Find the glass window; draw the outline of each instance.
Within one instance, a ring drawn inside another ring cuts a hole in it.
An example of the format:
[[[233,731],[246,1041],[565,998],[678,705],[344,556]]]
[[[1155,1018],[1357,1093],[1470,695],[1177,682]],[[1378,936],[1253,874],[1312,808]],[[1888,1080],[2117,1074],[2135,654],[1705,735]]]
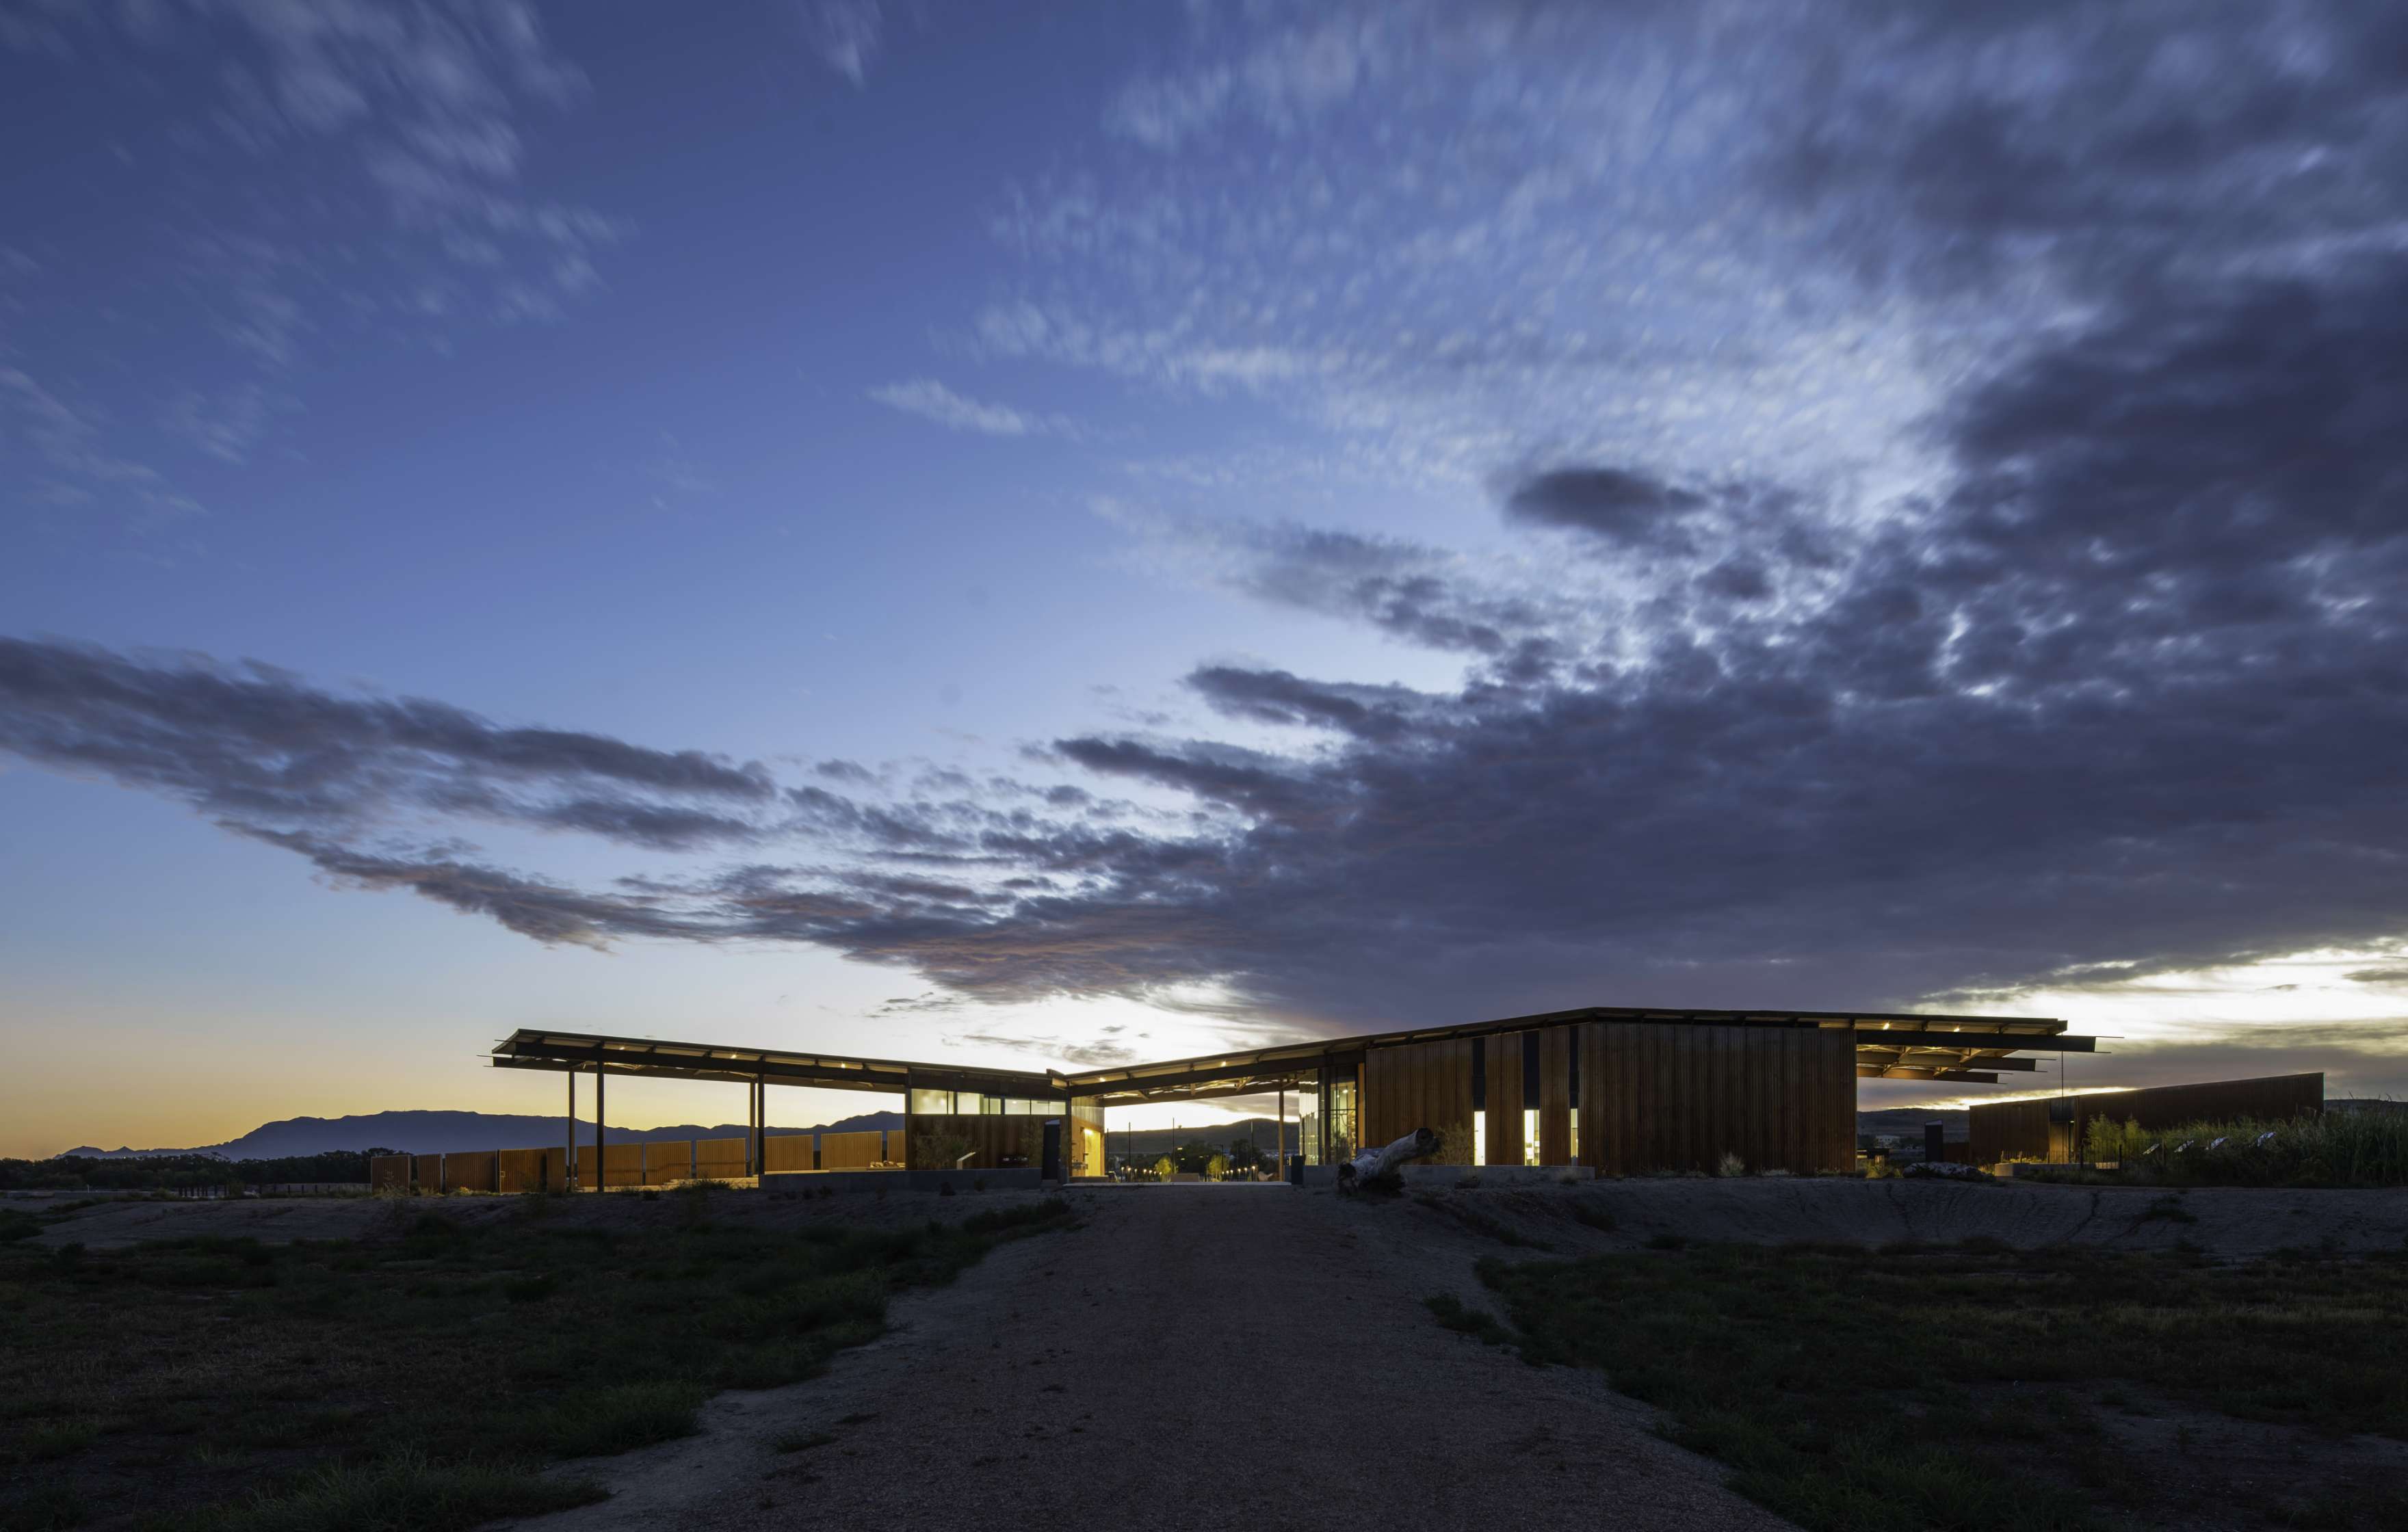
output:
[[[1477,1167],[1485,1165],[1486,1112],[1484,1109],[1473,1112],[1472,1153],[1472,1164]]]
[[[1576,1108],[1568,1113],[1570,1154],[1571,1162],[1576,1165],[1580,1163],[1579,1123],[1579,1114]]]
[[[1008,1115],[1035,1115],[1039,1109],[1039,1103],[1029,1098],[1008,1098],[1003,1108]]]
[[[1534,1166],[1541,1164],[1540,1126],[1540,1112],[1538,1109],[1526,1109],[1523,1111],[1524,1164]]]
[[[914,1088],[910,1092],[910,1110],[915,1114],[941,1115],[952,1113],[953,1093],[948,1091]]]

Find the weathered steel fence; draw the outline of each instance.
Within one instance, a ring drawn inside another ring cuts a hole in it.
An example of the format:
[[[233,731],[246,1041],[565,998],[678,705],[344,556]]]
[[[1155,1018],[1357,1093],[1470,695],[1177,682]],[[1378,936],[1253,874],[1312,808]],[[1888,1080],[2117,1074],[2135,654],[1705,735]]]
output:
[[[573,1160],[566,1146],[373,1157],[369,1163],[370,1188],[379,1193],[435,1195],[456,1192],[503,1194],[595,1187],[595,1157],[591,1145],[580,1145]],[[700,1180],[738,1181],[749,1177],[745,1138],[605,1143],[602,1159],[607,1188],[656,1187]],[[901,1130],[826,1134],[772,1134],[765,1141],[766,1170],[773,1172],[901,1167],[904,1135]]]

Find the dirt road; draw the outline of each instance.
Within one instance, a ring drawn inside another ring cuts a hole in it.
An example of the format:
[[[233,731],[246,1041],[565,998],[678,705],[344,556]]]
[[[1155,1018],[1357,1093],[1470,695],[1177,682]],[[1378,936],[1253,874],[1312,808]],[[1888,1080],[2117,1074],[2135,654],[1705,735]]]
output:
[[[615,1490],[609,1503],[517,1525],[554,1532],[626,1528],[1171,1528],[1448,1529],[1501,1525],[1765,1529],[1787,1525],[1720,1488],[1714,1468],[1649,1436],[1643,1415],[1584,1374],[1526,1364],[1436,1325],[1421,1301],[1440,1289],[1474,1298],[1471,1259],[1498,1248],[1406,1204],[1372,1209],[1277,1186],[1174,1186],[1074,1193],[1087,1226],[1004,1247],[952,1288],[898,1301],[888,1339],[841,1356],[826,1378],[786,1389],[719,1396],[698,1438],[576,1467]],[[834,1442],[781,1455],[772,1441],[810,1431],[833,1434]]]

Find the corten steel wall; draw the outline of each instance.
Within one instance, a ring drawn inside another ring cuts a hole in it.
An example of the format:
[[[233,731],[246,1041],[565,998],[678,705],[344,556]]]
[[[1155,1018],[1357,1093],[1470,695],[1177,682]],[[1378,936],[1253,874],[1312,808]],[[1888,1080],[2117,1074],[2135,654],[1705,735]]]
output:
[[[644,1144],[645,1153],[643,1184],[650,1186],[667,1185],[695,1179],[694,1146],[691,1140],[651,1141]]]
[[[2144,1129],[2171,1128],[2193,1122],[2241,1119],[2277,1120],[2323,1111],[2325,1076],[2320,1071],[2298,1074],[1975,1105],[1970,1111],[1969,1145],[1974,1164],[1987,1164],[2009,1159],[2048,1160],[2059,1163],[2078,1160],[2084,1153],[2088,1123],[2094,1118],[2136,1122]]]
[[[442,1169],[442,1154],[418,1154],[411,1156],[413,1183],[421,1193],[438,1193],[443,1189]]]
[[[2058,1103],[2047,1098],[1975,1104],[1969,1111],[1969,1152],[1974,1164],[1986,1165],[2008,1160],[2047,1160],[2051,1158],[2051,1109]],[[2072,1110],[2070,1101],[2062,1110],[2070,1116]]]
[[[765,1149],[766,1169],[771,1172],[809,1171],[814,1169],[814,1136],[807,1134],[785,1134],[767,1137]],[[738,1165],[742,1163],[743,1144],[741,1140],[734,1140]]]
[[[411,1186],[412,1155],[374,1156],[369,1163],[370,1189],[377,1192],[407,1192]]]
[[[697,1175],[705,1179],[723,1180],[739,1180],[747,1174],[746,1140],[742,1138],[694,1140],[694,1153]],[[773,1145],[780,1140],[772,1138]]]
[[[1852,1027],[1597,1021],[1540,1029],[1541,1158],[1570,1164],[1570,1066],[1574,1033],[1578,1038],[1581,1080],[1579,1163],[1610,1174],[1714,1168],[1726,1153],[1736,1155],[1748,1170],[1842,1171],[1853,1168],[1855,1153],[1855,1046]],[[1489,1164],[1518,1165],[1522,1159],[1526,1034],[1373,1048],[1365,1058],[1362,1095],[1363,1142],[1381,1145],[1424,1124],[1439,1131],[1471,1121],[1470,1050],[1484,1047]]]
[[[644,1153],[646,1146],[640,1143],[613,1143],[605,1141],[604,1183],[605,1188],[640,1186],[643,1182]],[[590,1158],[592,1151],[590,1142],[581,1147],[582,1153]]]
[[[496,1151],[496,1191],[507,1194],[539,1191],[545,1186],[545,1169],[547,1154],[557,1155],[563,1152],[558,1150],[519,1149]]]
[[[444,1192],[464,1191],[492,1192],[495,1190],[496,1152],[485,1152],[447,1153],[442,1156],[441,1188]]]
[[[885,1157],[883,1146],[885,1135],[878,1130],[819,1135],[819,1168],[826,1170],[868,1168]],[[796,1168],[810,1168],[807,1164]]]

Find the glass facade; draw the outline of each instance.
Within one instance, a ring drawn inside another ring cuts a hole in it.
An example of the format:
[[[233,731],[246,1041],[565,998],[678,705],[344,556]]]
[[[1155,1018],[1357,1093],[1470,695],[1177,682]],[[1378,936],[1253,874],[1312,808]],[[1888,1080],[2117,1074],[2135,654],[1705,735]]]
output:
[[[1524,1156],[1522,1164],[1532,1166],[1541,1165],[1540,1110],[1528,1107],[1523,1113]]]
[[[1486,1125],[1487,1112],[1484,1110],[1476,1110],[1473,1114],[1472,1147],[1472,1164],[1477,1167],[1485,1165]]]
[[[1351,1079],[1331,1081],[1328,1095],[1328,1138],[1332,1162],[1343,1162],[1361,1151],[1357,1141],[1357,1101],[1355,1082]]]
[[[954,1091],[914,1088],[910,1093],[910,1110],[916,1115],[1023,1115],[1063,1116],[1065,1108],[1062,1102],[987,1095],[969,1091]]]

